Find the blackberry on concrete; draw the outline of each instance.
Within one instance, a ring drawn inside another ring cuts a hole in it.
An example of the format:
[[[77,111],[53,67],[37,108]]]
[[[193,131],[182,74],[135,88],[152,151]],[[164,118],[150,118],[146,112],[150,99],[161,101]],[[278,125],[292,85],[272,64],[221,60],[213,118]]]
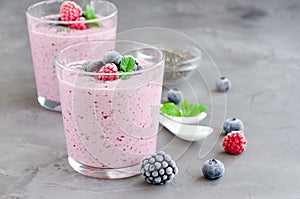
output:
[[[171,158],[171,156],[162,151],[161,151],[143,159],[142,162],[140,173],[149,184],[161,185],[170,182],[178,172],[178,169],[175,162]]]

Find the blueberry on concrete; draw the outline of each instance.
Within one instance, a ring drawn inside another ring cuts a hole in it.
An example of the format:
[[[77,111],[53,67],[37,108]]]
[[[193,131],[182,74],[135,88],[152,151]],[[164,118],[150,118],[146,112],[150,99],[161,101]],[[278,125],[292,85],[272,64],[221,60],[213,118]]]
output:
[[[90,72],[97,72],[105,65],[103,61],[99,60],[95,60],[95,61],[90,62],[85,69],[85,71]]]
[[[211,159],[206,161],[205,161],[203,166],[202,168],[202,172],[204,176],[208,179],[213,180],[220,178],[224,175],[225,171],[225,169],[224,164],[220,161],[216,159]]]
[[[171,102],[172,102],[177,105],[177,104],[181,103],[180,102],[183,98],[183,94],[179,89],[175,88],[174,89],[170,89],[167,94],[168,101]]]
[[[224,77],[221,77],[217,79],[216,86],[217,91],[224,92],[228,91],[231,87],[231,82],[228,78]]]
[[[105,64],[110,63],[114,63],[115,65],[119,67],[120,63],[122,59],[122,54],[121,56],[118,52],[111,50],[113,51],[108,51],[104,54],[103,58],[103,62],[104,60]]]
[[[226,134],[231,132],[232,131],[242,131],[244,130],[244,126],[242,121],[240,119],[233,117],[235,118],[230,118],[226,119],[224,123],[223,128]]]

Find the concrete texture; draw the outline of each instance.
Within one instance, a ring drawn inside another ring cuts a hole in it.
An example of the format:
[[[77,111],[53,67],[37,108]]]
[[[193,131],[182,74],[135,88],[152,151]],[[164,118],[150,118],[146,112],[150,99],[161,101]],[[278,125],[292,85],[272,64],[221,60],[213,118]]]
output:
[[[1,62],[0,83],[1,96],[0,105],[0,197],[7,198],[156,198],[300,198],[300,148],[299,144],[300,134],[299,112],[300,88],[298,84],[300,76],[300,44],[299,40],[300,28],[300,0],[273,0],[253,1],[231,0],[224,1],[212,0],[199,0],[181,1],[177,0],[129,1],[113,0],[119,9],[119,32],[133,28],[151,26],[156,26],[175,29],[188,35],[205,46],[216,62],[221,73],[232,80],[233,88],[227,93],[226,104],[222,101],[225,95],[212,92],[216,102],[226,106],[226,115],[220,113],[211,118],[220,121],[227,117],[236,116],[244,121],[248,143],[247,152],[237,156],[229,155],[223,152],[221,145],[220,125],[214,124],[215,132],[208,140],[191,144],[177,139],[173,139],[172,135],[160,127],[159,140],[159,148],[168,148],[167,152],[174,154],[180,172],[170,184],[163,186],[150,186],[138,177],[120,180],[102,180],[85,177],[72,170],[68,164],[63,131],[62,119],[59,113],[51,112],[40,107],[37,102],[32,64],[24,11],[36,0],[20,1],[14,0],[8,1],[0,0],[0,58]],[[209,181],[204,179],[200,171],[203,161],[213,157],[222,160],[226,168],[225,176],[217,181]],[[190,79],[198,96],[202,96],[204,102],[209,103],[208,92],[201,82],[197,87],[198,76],[194,75]],[[179,87],[184,90],[184,84]]]

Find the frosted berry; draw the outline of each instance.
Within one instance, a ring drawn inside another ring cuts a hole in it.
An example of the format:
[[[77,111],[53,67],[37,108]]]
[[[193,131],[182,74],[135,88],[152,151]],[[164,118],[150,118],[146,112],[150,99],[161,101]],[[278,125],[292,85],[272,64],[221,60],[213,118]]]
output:
[[[232,154],[239,154],[245,151],[247,143],[247,141],[244,135],[244,132],[242,131],[233,131],[229,133],[223,138],[223,144],[222,144],[225,151]]]
[[[136,61],[138,60],[135,60],[134,72],[135,71],[139,71],[144,69],[145,68]]]
[[[81,30],[83,30],[88,29],[88,25],[84,23],[77,23],[75,24],[69,24],[68,27],[72,29]],[[79,21],[85,21],[85,18],[84,17],[80,17]]]
[[[107,64],[100,69],[98,73],[104,73],[111,74],[118,73],[118,69],[116,65],[112,63],[109,63]],[[119,76],[117,75],[100,75],[96,78],[100,80],[107,81],[118,80],[119,78]]]
[[[117,66],[119,66],[122,59],[122,54],[121,56],[118,52],[111,50],[112,51],[108,51],[104,54],[103,59],[103,61],[106,63],[113,63]]]
[[[216,159],[212,159],[205,161],[203,166],[202,168],[202,172],[205,178],[206,177],[207,179],[214,180],[220,178],[224,175],[225,171],[225,169],[224,164],[220,161]]]
[[[170,155],[166,154],[162,151],[157,153],[143,159],[142,162],[140,173],[149,184],[161,185],[171,181],[178,172],[178,169],[175,162],[171,159]]]
[[[74,2],[72,1],[64,1],[61,6],[60,9],[60,16],[62,21],[75,21],[79,19],[82,13],[82,11],[81,7]]]
[[[244,126],[242,121],[239,119],[234,117],[232,118],[228,118],[224,123],[223,128],[226,133],[226,134],[231,132],[232,131],[242,131],[244,130]]]
[[[85,69],[85,71],[90,72],[97,72],[105,65],[103,61],[99,60],[95,60],[95,61],[90,62]]]
[[[181,103],[180,102],[183,98],[183,94],[179,89],[175,88],[174,89],[170,89],[167,94],[168,101],[171,102],[172,102],[177,105],[177,104]]]
[[[228,78],[224,77],[221,77],[217,79],[216,83],[216,87],[217,91],[224,92],[228,91],[231,87],[231,82]]]
[[[135,69],[133,70],[138,71],[143,70],[145,68],[141,65],[136,65]]]

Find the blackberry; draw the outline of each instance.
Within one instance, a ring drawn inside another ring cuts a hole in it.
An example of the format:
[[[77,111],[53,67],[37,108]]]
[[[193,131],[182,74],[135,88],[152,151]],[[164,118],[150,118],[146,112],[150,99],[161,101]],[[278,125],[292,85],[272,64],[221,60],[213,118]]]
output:
[[[171,156],[162,151],[157,153],[143,159],[142,162],[140,173],[149,184],[160,185],[170,182],[178,172],[178,169],[175,162],[171,158]]]

